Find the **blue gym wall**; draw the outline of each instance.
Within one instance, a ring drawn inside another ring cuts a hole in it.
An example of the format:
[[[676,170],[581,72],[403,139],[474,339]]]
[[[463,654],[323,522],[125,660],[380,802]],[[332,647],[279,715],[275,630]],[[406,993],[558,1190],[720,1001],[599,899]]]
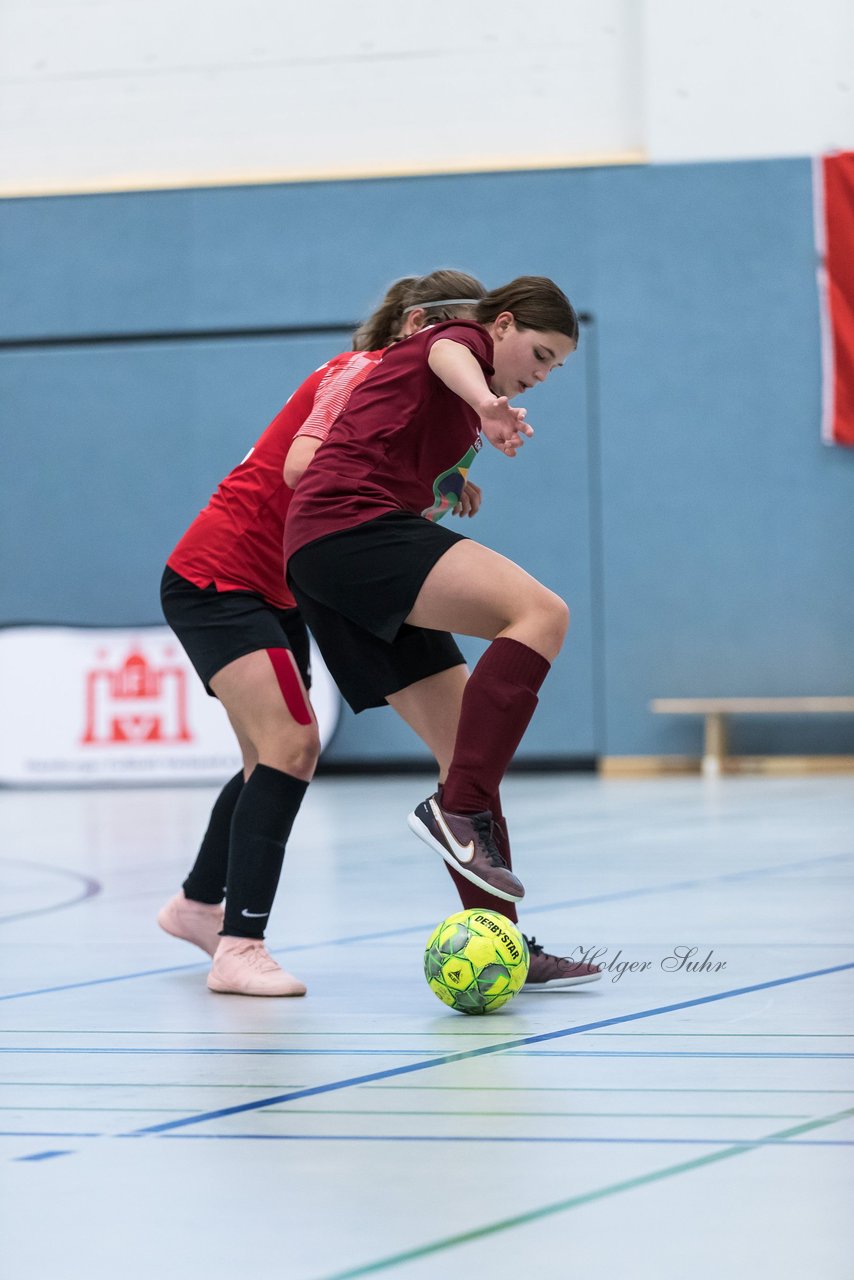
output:
[[[405,179],[7,201],[0,204],[0,408],[3,422],[0,620],[135,624],[159,620],[158,582],[165,555],[220,479],[241,457],[303,375],[347,343],[348,325],[365,315],[391,278],[444,265],[460,266],[494,285],[523,272],[553,275],[589,316],[578,356],[528,399],[537,437],[512,463],[485,448],[474,476],[486,490],[483,514],[466,529],[520,562],[567,597],[574,613],[570,636],[521,753],[534,757],[699,752],[699,724],[649,715],[650,697],[679,695],[851,693],[854,626],[854,452],[823,447],[819,440],[820,364],[809,161],[790,160]],[[852,751],[852,720],[736,722],[733,745],[744,751]],[[413,757],[419,744],[389,711],[344,718],[328,760]],[[258,336],[252,329],[327,326],[325,333]],[[98,335],[135,341],[79,342]]]

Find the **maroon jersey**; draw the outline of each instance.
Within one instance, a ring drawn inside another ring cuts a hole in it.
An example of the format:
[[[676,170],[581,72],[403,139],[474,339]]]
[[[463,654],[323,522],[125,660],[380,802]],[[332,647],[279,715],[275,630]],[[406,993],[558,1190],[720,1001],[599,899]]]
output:
[[[482,325],[454,319],[428,328],[391,347],[369,380],[357,388],[298,485],[287,516],[285,534],[285,558],[308,543],[393,511],[404,510],[436,520],[456,506],[471,464],[481,444],[479,415],[444,384],[428,365],[428,354],[435,341],[446,337],[467,347],[475,356],[488,379],[492,374],[493,341]]]
[[[239,466],[226,477],[168,558],[168,565],[178,574],[201,588],[214,584],[219,591],[238,590],[254,592],[279,609],[295,607],[295,602],[284,581],[283,534],[285,517],[293,492],[283,482],[284,461],[295,435],[325,438],[353,388],[377,366],[383,352],[343,352],[309,376],[294,393]]]

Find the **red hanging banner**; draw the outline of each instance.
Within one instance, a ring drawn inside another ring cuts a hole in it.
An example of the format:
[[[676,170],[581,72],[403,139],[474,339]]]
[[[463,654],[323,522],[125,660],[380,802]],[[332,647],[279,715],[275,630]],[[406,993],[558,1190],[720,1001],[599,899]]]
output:
[[[822,158],[815,164],[814,187],[816,200],[815,231],[819,257],[818,270],[822,333],[823,390],[822,435],[826,443],[854,446],[854,151]]]

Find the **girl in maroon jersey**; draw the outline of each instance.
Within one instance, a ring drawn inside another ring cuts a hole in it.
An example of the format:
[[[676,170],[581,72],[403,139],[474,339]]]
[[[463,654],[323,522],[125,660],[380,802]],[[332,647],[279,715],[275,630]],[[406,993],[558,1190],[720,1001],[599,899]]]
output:
[[[207,985],[214,991],[261,995],[302,995],[306,987],[277,964],[263,946],[264,932],[280,876],[286,842],[319,754],[317,726],[306,692],[309,682],[307,631],[284,580],[283,525],[292,492],[283,482],[284,461],[297,433],[303,464],[321,442],[355,386],[377,367],[384,347],[434,321],[466,313],[485,290],[477,280],[457,271],[441,271],[396,282],[375,314],[355,335],[355,350],[332,359],[303,383],[240,465],[229,474],[171,554],[163,578],[161,595],[164,613],[209,693],[222,701],[239,741],[245,768],[225,785],[216,802],[197,859],[181,891],[162,908],[157,921],[169,933],[197,944],[214,957]],[[474,514],[480,491],[470,485],[463,497],[460,514]]]
[[[458,504],[483,436],[511,458],[532,433],[524,412],[508,402],[548,376],[577,348],[578,318],[567,298],[550,279],[524,276],[482,298],[475,309],[476,322],[450,321],[425,329],[393,347],[367,382],[360,384],[300,483],[286,519],[285,540],[289,585],[343,695],[356,712],[389,703],[433,749],[442,769],[442,786],[410,814],[409,825],[481,898],[469,905],[493,905],[513,916],[525,889],[512,870],[498,795],[500,783],[536,706],[538,690],[562,644],[569,618],[565,603],[511,561],[436,523]],[[547,954],[533,943],[529,986],[568,986],[600,977],[598,967]],[[450,631],[492,641],[469,679]]]

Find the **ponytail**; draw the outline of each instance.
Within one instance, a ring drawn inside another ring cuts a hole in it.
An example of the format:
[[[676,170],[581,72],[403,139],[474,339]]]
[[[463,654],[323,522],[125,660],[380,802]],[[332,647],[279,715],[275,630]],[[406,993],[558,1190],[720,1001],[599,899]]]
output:
[[[371,315],[354,333],[352,347],[353,351],[368,351],[380,349],[388,345],[396,335],[401,323],[410,288],[418,282],[418,277],[407,277],[394,282],[390,287],[380,305]]]
[[[353,338],[353,350],[375,350],[388,346],[398,338],[405,313],[417,307],[425,309],[431,322],[474,313],[474,307],[487,293],[481,282],[465,273],[449,269],[442,269],[421,277],[405,277],[393,283],[377,309],[355,332]]]

